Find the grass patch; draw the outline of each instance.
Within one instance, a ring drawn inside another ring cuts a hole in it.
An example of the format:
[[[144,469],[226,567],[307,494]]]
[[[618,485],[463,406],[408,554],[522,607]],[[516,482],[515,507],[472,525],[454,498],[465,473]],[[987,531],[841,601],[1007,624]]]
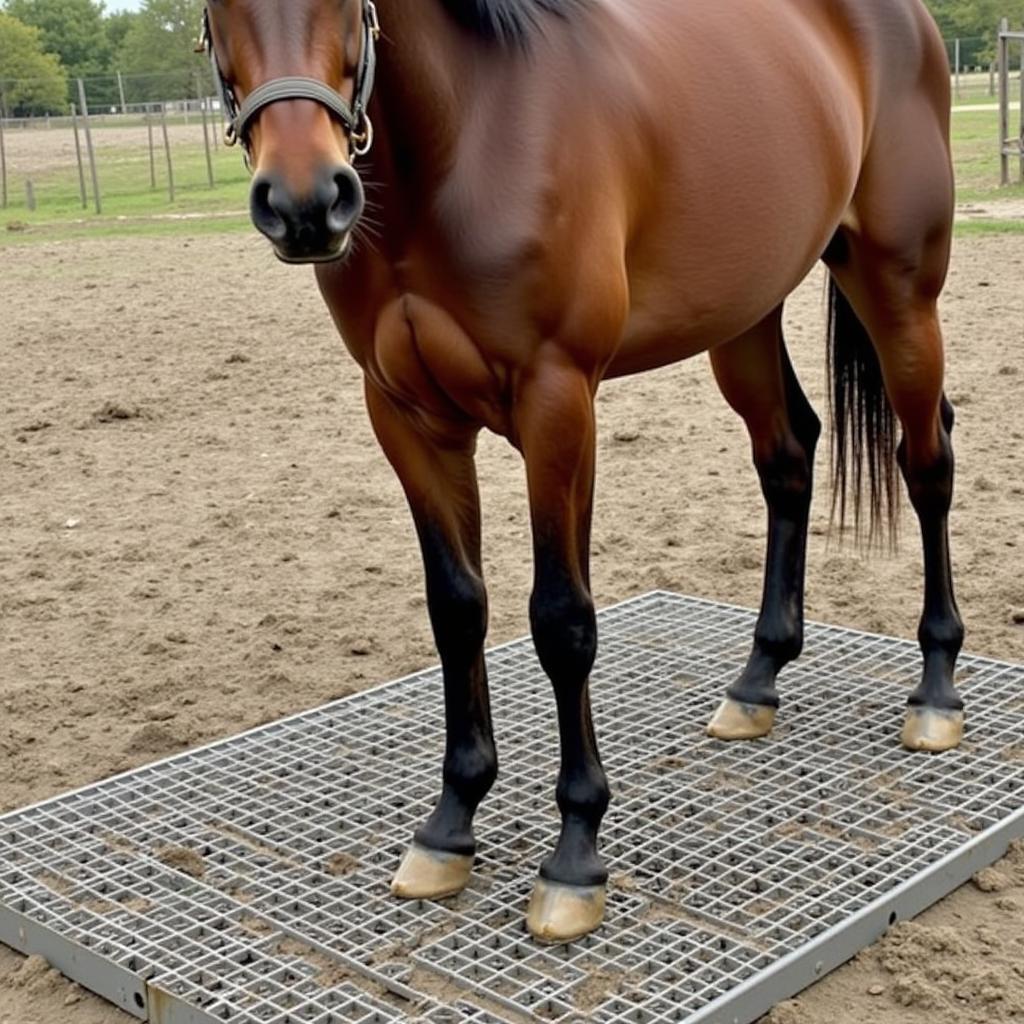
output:
[[[966,201],[983,199],[1024,197],[1024,185],[1018,184],[1004,188],[1000,186],[999,121],[998,111],[971,111],[952,115],[952,137],[954,162],[959,198]],[[1011,160],[1011,177],[1018,175],[1018,163]],[[1015,115],[1011,120],[1011,134],[1020,127]]]
[[[954,232],[957,237],[970,237],[996,235],[1024,235],[1024,219],[1008,219],[1004,220],[977,220],[957,221]]]

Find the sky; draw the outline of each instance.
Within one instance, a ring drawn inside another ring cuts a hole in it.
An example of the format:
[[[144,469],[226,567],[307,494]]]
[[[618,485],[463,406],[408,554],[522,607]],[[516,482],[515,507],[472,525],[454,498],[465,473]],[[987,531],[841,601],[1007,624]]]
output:
[[[105,9],[109,12],[126,11],[135,11],[140,9],[141,5],[141,0],[104,0]]]

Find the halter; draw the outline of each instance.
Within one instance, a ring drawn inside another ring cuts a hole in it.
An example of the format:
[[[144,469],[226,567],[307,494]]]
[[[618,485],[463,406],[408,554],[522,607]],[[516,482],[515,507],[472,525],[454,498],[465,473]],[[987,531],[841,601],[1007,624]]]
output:
[[[227,122],[224,139],[229,146],[240,142],[248,155],[249,149],[247,134],[251,122],[266,106],[283,100],[308,99],[320,103],[340,121],[350,141],[355,156],[365,156],[372,147],[374,135],[367,109],[374,87],[376,67],[376,45],[381,31],[375,3],[371,0],[362,0],[363,40],[351,106],[340,93],[323,82],[309,77],[291,76],[274,79],[256,87],[240,105],[232,88],[222,73],[213,42],[208,7],[204,7],[201,34],[196,50],[210,55],[215,84],[222,95]]]

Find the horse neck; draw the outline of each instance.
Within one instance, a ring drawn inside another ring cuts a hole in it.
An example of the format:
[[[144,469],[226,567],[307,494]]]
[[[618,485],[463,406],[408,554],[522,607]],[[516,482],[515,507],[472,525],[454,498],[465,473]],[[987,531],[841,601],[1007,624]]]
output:
[[[384,40],[380,52],[377,86],[370,112],[375,126],[377,141],[373,155],[371,173],[379,186],[394,185],[403,191],[430,184],[441,176],[445,167],[450,165],[464,115],[469,57],[464,38],[460,40],[438,0],[377,0]]]

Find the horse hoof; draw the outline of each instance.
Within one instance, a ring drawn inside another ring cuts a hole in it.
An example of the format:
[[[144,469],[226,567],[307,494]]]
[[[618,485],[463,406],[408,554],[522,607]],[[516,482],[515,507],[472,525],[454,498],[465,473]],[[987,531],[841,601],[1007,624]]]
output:
[[[768,735],[773,727],[777,709],[771,706],[743,703],[727,697],[716,712],[707,728],[708,735],[717,739],[729,741],[756,739]]]
[[[391,891],[394,896],[404,899],[440,899],[458,894],[464,889],[470,878],[474,857],[433,850],[413,843],[407,851],[391,883]]]
[[[552,882],[539,878],[532,893],[527,916],[527,926],[531,934],[539,941],[550,944],[562,944],[581,938],[598,927],[603,920],[606,900],[605,886],[575,886]]]
[[[921,706],[909,707],[901,736],[904,748],[913,751],[941,752],[959,747],[963,736],[965,716],[963,710],[947,710]]]

